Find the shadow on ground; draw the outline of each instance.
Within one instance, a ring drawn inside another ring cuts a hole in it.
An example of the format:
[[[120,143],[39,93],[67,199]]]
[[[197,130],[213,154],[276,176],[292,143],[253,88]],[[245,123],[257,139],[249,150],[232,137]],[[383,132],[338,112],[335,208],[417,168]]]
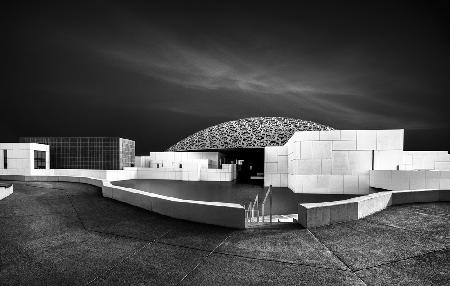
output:
[[[99,188],[75,183],[25,183],[15,182],[14,193],[0,202],[0,285],[167,285],[336,285],[378,285],[393,284],[416,285],[446,285],[450,279],[450,203],[436,203],[396,206],[362,220],[306,230],[295,224],[282,224],[271,227],[236,230],[193,223],[172,219],[102,197]]]

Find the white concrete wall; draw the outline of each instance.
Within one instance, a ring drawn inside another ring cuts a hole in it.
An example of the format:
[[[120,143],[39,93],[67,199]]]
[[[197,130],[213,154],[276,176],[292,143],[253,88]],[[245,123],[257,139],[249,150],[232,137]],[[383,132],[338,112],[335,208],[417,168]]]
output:
[[[373,152],[395,151],[400,153],[403,148],[403,140],[404,130],[333,130],[331,131],[307,131],[297,132],[287,141],[288,165],[288,187],[295,192],[300,193],[341,194],[369,194],[369,172],[372,168]]]
[[[400,170],[450,170],[450,157],[447,151],[404,151],[400,163],[399,161]]]
[[[428,170],[375,170],[370,172],[370,186],[372,187],[395,191],[400,190],[436,189],[445,190],[450,190],[450,171]]]
[[[264,185],[267,186],[271,185],[274,187],[288,187],[288,150],[287,146],[272,146],[270,147],[264,147]]]
[[[38,175],[46,172],[49,168],[50,162],[49,151],[49,147],[48,145],[33,143],[0,143],[0,175]],[[46,151],[46,169],[34,169],[34,150],[41,151]],[[4,165],[3,150],[7,150],[7,169],[4,169]]]
[[[424,189],[417,190],[395,191],[382,192],[340,201],[319,203],[314,203],[300,204],[298,208],[298,222],[305,227],[309,228],[322,226],[342,222],[360,219],[374,213],[382,210],[391,205],[425,202],[446,201],[450,201],[450,190]]]
[[[219,164],[219,152],[150,152],[150,168],[156,168],[158,163],[160,167],[177,167],[180,163],[184,162],[188,162],[194,160],[208,160],[208,164],[209,168],[218,168]]]

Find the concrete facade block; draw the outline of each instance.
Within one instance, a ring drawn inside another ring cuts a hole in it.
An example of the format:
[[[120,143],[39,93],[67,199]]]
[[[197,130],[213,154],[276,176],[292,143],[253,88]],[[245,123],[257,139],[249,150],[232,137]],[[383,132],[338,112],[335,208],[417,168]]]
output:
[[[340,175],[349,174],[350,166],[348,154],[348,151],[333,151],[332,154],[332,174],[335,175]]]
[[[425,188],[430,189],[439,189],[440,187],[440,172],[438,171],[429,170],[425,171]]]
[[[351,174],[367,174],[369,170],[373,169],[372,168],[372,152],[370,151],[348,151],[349,166]]]
[[[356,130],[341,130],[341,139],[339,140],[347,141],[345,140],[356,141]]]
[[[296,137],[297,141],[307,141],[316,140],[320,140],[320,138],[319,131],[298,131],[300,132],[296,132]]]
[[[370,190],[369,181],[369,176],[367,175],[359,175],[358,178],[358,194],[369,194]]]
[[[264,173],[277,173],[278,171],[278,165],[275,161],[275,163],[265,163],[264,166]]]
[[[412,171],[414,172],[410,172],[410,185],[409,190],[425,189],[426,187],[426,175],[425,171]]]
[[[343,176],[344,184],[344,188],[343,193],[346,194],[359,194],[359,177],[356,175],[345,175]]]
[[[311,141],[312,143],[312,158],[315,159],[331,159],[332,157],[332,142],[330,141]]]
[[[332,159],[322,159],[321,161],[322,163],[321,174],[324,175],[331,175],[332,173]]]
[[[279,174],[272,174],[270,175],[271,177],[271,183],[273,187],[281,187],[281,175]]]
[[[288,185],[288,174],[281,174],[280,177],[280,186],[283,187],[287,187]]]
[[[299,189],[301,184],[302,193],[309,193],[316,189],[317,185],[317,175],[298,175],[297,178],[299,186]]]
[[[312,150],[313,152],[312,142],[310,141],[304,141],[300,143],[300,159],[304,160],[305,159],[312,159]]]
[[[338,150],[336,151],[343,150],[356,150],[356,141],[350,140],[352,141],[349,140],[345,141],[333,141],[332,144],[332,150]]]
[[[392,179],[390,188],[387,189],[392,190],[409,190],[410,188],[409,179],[410,181],[410,176],[409,171],[392,171]]]
[[[278,172],[280,173],[287,174],[288,172],[288,160],[287,156],[278,156]]]
[[[332,194],[343,194],[344,192],[344,188],[343,175],[321,175],[317,176],[317,190],[315,190],[315,193]]]
[[[341,134],[340,130],[331,130],[327,131],[320,131],[319,134],[320,140],[326,140],[330,141],[337,140],[341,140]]]
[[[267,146],[269,147],[264,147],[265,161],[266,162],[277,162],[278,152],[278,147],[276,146]]]
[[[357,150],[376,150],[377,137],[377,133],[376,130],[358,130],[356,131],[357,135]]]
[[[388,150],[386,151],[374,151],[374,170],[396,170],[403,161],[403,151],[393,150]]]
[[[316,175],[321,173],[321,160],[319,159],[309,159],[307,160],[299,160],[298,163],[298,174],[303,175]]]
[[[450,171],[450,162],[441,162],[437,161],[436,163],[435,161],[435,165],[434,169],[437,170],[446,170]]]
[[[376,142],[377,150],[403,150],[404,135],[404,131],[403,129],[400,129],[396,130],[377,130],[376,134],[377,138],[377,144]]]

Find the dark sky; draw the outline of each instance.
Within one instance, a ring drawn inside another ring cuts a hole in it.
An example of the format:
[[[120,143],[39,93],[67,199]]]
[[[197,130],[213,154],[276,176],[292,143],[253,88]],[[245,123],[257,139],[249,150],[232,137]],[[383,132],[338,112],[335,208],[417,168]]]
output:
[[[448,100],[450,87],[449,32],[449,8],[441,2],[415,4],[411,1],[354,1],[227,1],[182,1],[102,2],[90,1],[64,2],[18,1],[2,8],[2,86],[0,108],[0,142],[17,141],[17,136],[119,136],[136,140],[138,154],[163,150],[184,137],[204,128],[224,121],[253,116],[285,116],[315,121],[341,129],[406,128],[406,148],[450,150],[450,107]]]

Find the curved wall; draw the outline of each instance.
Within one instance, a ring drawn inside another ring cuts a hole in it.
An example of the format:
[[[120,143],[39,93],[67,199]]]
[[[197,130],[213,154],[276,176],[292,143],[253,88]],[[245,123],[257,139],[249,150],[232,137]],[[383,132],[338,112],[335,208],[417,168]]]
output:
[[[112,185],[109,181],[90,177],[58,176],[17,176],[0,176],[0,180],[37,181],[45,181],[50,182],[54,181],[65,182],[75,182],[93,185],[102,188],[102,195],[128,204],[146,209],[150,211],[174,218],[186,220],[201,223],[211,224],[225,227],[245,229],[245,211],[244,207],[238,204],[186,200],[145,192],[139,190]]]

